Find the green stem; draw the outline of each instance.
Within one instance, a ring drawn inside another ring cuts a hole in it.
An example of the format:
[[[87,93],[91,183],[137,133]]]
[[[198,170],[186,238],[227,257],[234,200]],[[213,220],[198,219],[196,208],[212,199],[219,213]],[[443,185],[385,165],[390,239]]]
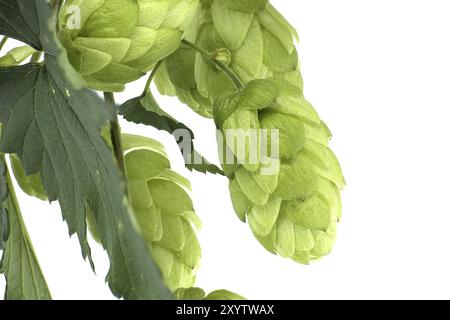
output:
[[[202,56],[212,62],[226,74],[233,82],[236,87],[239,91],[243,90],[245,86],[244,84],[236,73],[229,67],[220,61],[215,60],[210,52],[186,40],[182,40],[183,44],[184,44],[194,50],[201,54]]]
[[[1,51],[9,38],[7,37],[3,37],[0,43],[0,51]]]
[[[147,81],[144,89],[143,96],[145,95],[146,91],[150,89],[150,86],[153,80],[156,75],[157,71],[158,71],[162,64],[163,60],[159,61],[152,71]]]
[[[43,54],[43,52],[37,51],[31,56],[30,63],[39,63],[39,61],[41,58]]]
[[[126,181],[126,172],[122,144],[121,129],[116,111],[114,118],[110,123],[110,131],[113,149],[114,155],[120,170],[122,174],[125,181]],[[115,103],[114,94],[110,92],[104,92],[105,102],[110,105],[115,109]]]

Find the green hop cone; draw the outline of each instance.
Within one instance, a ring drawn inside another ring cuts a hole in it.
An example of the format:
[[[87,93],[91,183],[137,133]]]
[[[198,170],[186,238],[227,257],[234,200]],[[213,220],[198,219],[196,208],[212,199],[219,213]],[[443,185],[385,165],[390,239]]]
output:
[[[303,86],[294,38],[298,38],[296,31],[267,0],[238,1],[234,0],[202,0],[200,9],[186,35],[187,40],[206,50],[211,54],[211,58],[223,63],[235,72],[245,84],[256,79],[263,79],[274,76],[282,77],[288,80],[301,90]],[[163,61],[155,80],[156,84],[160,92],[165,95],[176,96],[195,111],[203,116],[212,117],[212,106],[216,100],[232,94],[235,90],[233,83],[225,74],[212,63],[188,47],[182,47]]]
[[[200,262],[201,250],[194,228],[201,228],[201,223],[194,211],[193,204],[186,190],[190,189],[190,182],[170,169],[170,163],[162,145],[154,140],[144,137],[129,135],[123,135],[123,140],[127,178],[127,186],[137,228],[141,233],[154,259],[161,271],[167,286],[173,291],[179,288],[189,288],[195,284],[196,272]],[[43,200],[47,200],[47,196],[39,175],[27,176],[18,157],[12,155],[11,160],[13,171],[20,187],[25,193]],[[88,210],[87,219],[90,233],[97,242],[101,243],[97,225],[91,214]]]
[[[194,285],[196,272],[201,258],[201,249],[196,234],[194,226],[199,228],[201,224],[194,211],[193,204],[186,190],[190,189],[190,182],[170,169],[170,163],[161,144],[151,139],[132,135],[123,135],[124,152],[130,202],[135,214],[136,222],[149,248],[152,255],[160,269],[167,285],[173,291],[179,288],[186,288]]]
[[[225,301],[242,300],[246,300],[245,298],[237,294],[227,290],[217,290],[212,292],[207,295],[203,289],[195,287],[190,288],[182,288],[175,291],[175,296],[177,300],[220,300]]]
[[[331,250],[336,238],[336,226],[341,214],[340,191],[345,184],[340,166],[335,156],[328,146],[331,134],[314,109],[298,92],[298,88],[284,79],[274,78],[265,80],[256,80],[248,84],[244,90],[219,101],[214,105],[214,118],[226,142],[221,156],[225,172],[230,179],[230,189],[233,205],[240,219],[248,222],[254,234],[264,247],[271,252],[304,264],[328,254]],[[237,143],[235,131],[253,129],[256,133],[253,138]],[[234,158],[230,165],[227,155],[230,151]],[[276,129],[280,139],[271,140]]]
[[[122,91],[125,84],[138,79],[155,66],[157,62],[171,54],[179,47],[184,31],[189,25],[198,8],[198,0],[67,0],[62,8],[60,18],[60,39],[67,50],[69,59],[74,67],[83,77],[89,87],[95,90],[111,92]]]

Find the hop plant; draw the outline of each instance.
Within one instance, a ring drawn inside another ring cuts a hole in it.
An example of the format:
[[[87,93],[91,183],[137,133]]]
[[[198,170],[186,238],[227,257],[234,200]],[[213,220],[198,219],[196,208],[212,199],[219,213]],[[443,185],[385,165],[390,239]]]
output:
[[[201,249],[195,231],[194,226],[200,227],[200,222],[194,211],[193,204],[186,190],[190,189],[190,182],[170,169],[170,163],[162,145],[152,139],[130,135],[124,135],[123,138],[128,189],[131,203],[138,225],[155,261],[160,269],[167,285],[173,291],[179,288],[184,288],[193,286],[195,282],[195,276],[201,257]]]
[[[242,221],[247,220],[255,236],[268,251],[304,264],[328,254],[331,250],[336,238],[336,225],[341,215],[340,189],[344,186],[344,180],[339,163],[328,145],[331,134],[314,109],[305,99],[298,94],[298,89],[287,81],[279,78],[273,78],[266,80],[256,80],[248,84],[245,89],[217,102],[214,107],[214,118],[225,139],[225,150],[221,150],[223,166],[230,181],[230,192],[235,210]],[[245,141],[244,148],[235,141],[236,137],[235,133],[241,130],[256,130],[256,143],[252,144],[249,140]],[[225,155],[230,150],[235,158],[234,164],[229,164]],[[277,145],[272,138],[273,130],[278,130],[279,140]],[[269,164],[277,164],[269,171]],[[263,148],[267,145],[267,153]],[[276,147],[279,152],[274,154]]]
[[[111,291],[121,299],[240,300],[245,298],[226,290],[217,290],[207,295],[204,290],[194,287],[201,254],[196,232],[201,226],[189,194],[190,182],[172,170],[163,146],[151,139],[133,135],[122,135],[118,115],[129,121],[167,131],[177,139],[185,154],[186,167],[200,172],[223,173],[195,150],[193,142],[178,136],[179,129],[191,134],[193,130],[166,113],[152,94],[150,85],[154,79],[161,94],[176,96],[199,114],[213,118],[217,127],[223,172],[229,180],[229,188],[234,209],[241,220],[247,222],[258,241],[270,252],[306,264],[328,254],[332,250],[341,213],[340,191],[345,183],[339,163],[329,146],[331,133],[303,94],[303,84],[295,41],[299,39],[296,31],[267,0],[85,0],[37,1],[35,6],[23,6],[24,0],[1,0],[0,7],[2,13],[0,52],[10,37],[25,44],[0,56],[0,89],[9,92],[0,109],[0,133],[2,139],[0,157],[0,249],[4,250],[0,268],[7,281],[5,297],[13,299],[50,298],[50,293],[26,229],[5,155],[10,154],[12,170],[20,187],[28,194],[43,200],[59,201],[70,235],[77,234],[84,258],[93,264],[86,229],[105,248],[111,265],[107,278]],[[129,100],[117,110],[113,92],[123,91],[126,84],[139,78],[152,70],[142,94]],[[104,92],[105,101],[84,87]],[[33,269],[33,277],[20,277],[28,271]],[[21,64],[30,57],[29,63]]]
[[[61,29],[60,38],[66,48],[70,62],[83,77],[89,87],[95,90],[113,92],[122,91],[125,84],[138,79],[154,67],[156,63],[173,52],[179,47],[183,32],[189,25],[198,7],[198,0],[70,0],[65,2],[64,6],[61,11],[60,20]]]
[[[230,68],[245,83],[258,79],[263,79],[273,76],[278,76],[287,79],[301,90],[303,86],[299,68],[298,56],[293,39],[298,37],[295,30],[267,0],[243,1],[217,0],[203,0],[199,11],[186,35],[186,39],[205,50],[213,60],[221,62]],[[181,47],[164,61],[156,77],[156,83],[159,90],[162,94],[176,96],[195,111],[204,116],[211,117],[214,102],[233,93],[235,89],[231,80],[212,63],[199,54],[186,47]]]

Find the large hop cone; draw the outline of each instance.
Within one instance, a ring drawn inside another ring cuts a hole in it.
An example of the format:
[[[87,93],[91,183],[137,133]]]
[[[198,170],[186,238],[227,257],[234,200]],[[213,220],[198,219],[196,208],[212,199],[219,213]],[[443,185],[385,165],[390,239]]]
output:
[[[287,79],[301,90],[302,86],[297,52],[293,40],[297,35],[293,27],[265,0],[244,1],[226,0],[202,0],[200,9],[186,35],[186,39],[209,52],[212,58],[225,64],[229,67],[246,83],[256,79],[262,79],[274,76],[280,76]],[[229,78],[212,63],[194,51],[186,47],[182,47],[164,61],[156,77],[156,83],[160,92],[167,95],[177,96],[184,103],[203,116],[212,117],[212,105],[216,100],[227,96],[234,92],[235,88]]]
[[[297,88],[285,80],[272,78],[267,80],[256,80],[248,84],[245,90],[218,101],[214,107],[214,118],[226,142],[221,156],[225,172],[230,179],[230,191],[234,207],[241,220],[247,220],[255,236],[267,250],[298,262],[306,264],[329,253],[335,241],[336,233],[336,226],[341,214],[340,190],[345,184],[338,161],[328,146],[331,134],[314,109],[298,92]],[[246,140],[241,139],[244,132]],[[229,154],[235,159],[230,160]]]
[[[183,32],[189,25],[198,8],[198,0],[68,0],[61,11],[60,22],[61,30],[60,37],[67,50],[69,59],[74,67],[83,77],[90,88],[102,91],[122,91],[126,83],[136,80],[154,67],[157,62],[172,53],[179,47]]]
[[[160,268],[166,283],[171,290],[193,286],[195,282],[195,276],[201,257],[201,250],[193,225],[199,226],[200,222],[194,211],[193,204],[186,190],[190,188],[190,182],[170,169],[170,164],[162,145],[151,139],[130,135],[124,135],[123,139],[125,154],[125,160],[129,194],[131,204],[134,210],[137,223],[147,243],[153,257]]]

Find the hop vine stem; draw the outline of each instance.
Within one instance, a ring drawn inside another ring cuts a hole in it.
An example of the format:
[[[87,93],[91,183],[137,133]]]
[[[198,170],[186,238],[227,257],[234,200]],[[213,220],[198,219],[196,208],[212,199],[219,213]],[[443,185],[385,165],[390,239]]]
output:
[[[185,45],[201,54],[202,56],[212,62],[226,74],[233,82],[237,90],[241,91],[243,90],[245,86],[244,84],[239,77],[233,70],[223,63],[214,59],[211,53],[204,49],[191,42],[186,40],[182,40],[182,43]]]
[[[144,96],[147,90],[150,90],[150,86],[153,80],[156,75],[157,71],[158,71],[162,64],[163,60],[162,60],[160,61],[159,61],[152,71],[146,83],[142,96]]]
[[[127,178],[126,175],[125,164],[122,145],[121,130],[118,117],[116,111],[113,119],[110,123],[110,131],[113,149],[114,155],[125,182]],[[110,92],[104,92],[105,102],[109,105],[116,109],[114,94]]]

